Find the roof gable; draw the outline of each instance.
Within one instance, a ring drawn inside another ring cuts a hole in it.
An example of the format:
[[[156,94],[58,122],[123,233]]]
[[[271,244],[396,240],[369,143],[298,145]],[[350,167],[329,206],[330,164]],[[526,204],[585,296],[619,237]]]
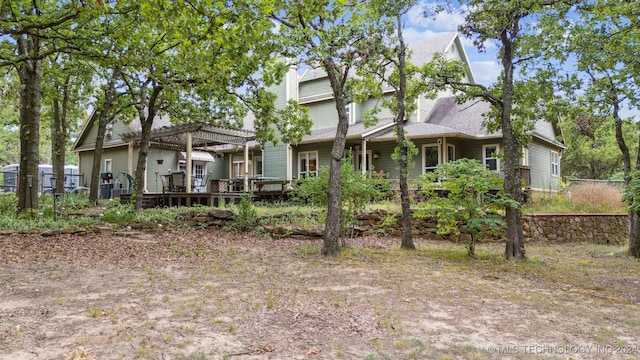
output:
[[[421,66],[432,60],[433,56],[437,53],[446,53],[455,42],[457,48],[461,51],[461,61],[466,64],[472,79],[473,79],[468,63],[468,59],[457,32],[448,32],[446,33],[439,33],[408,44],[408,47],[411,52],[411,62],[417,66]],[[323,79],[327,77],[325,70],[321,67],[307,69],[302,75],[299,80],[300,83]]]

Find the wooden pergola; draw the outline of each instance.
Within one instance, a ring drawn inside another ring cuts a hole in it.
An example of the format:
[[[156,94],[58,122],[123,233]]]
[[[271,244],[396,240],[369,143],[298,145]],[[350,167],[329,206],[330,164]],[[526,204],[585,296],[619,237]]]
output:
[[[209,146],[224,145],[232,145],[244,148],[244,186],[245,192],[248,188],[249,174],[249,141],[255,140],[255,133],[248,130],[241,130],[219,127],[201,123],[186,123],[160,127],[151,130],[150,139],[151,143],[160,144],[164,147],[186,152],[186,193],[192,192],[191,184],[192,172],[192,150],[200,148],[205,148]],[[128,166],[128,171],[133,174],[133,152],[135,144],[141,142],[141,131],[129,132],[121,135],[122,139],[129,143]]]

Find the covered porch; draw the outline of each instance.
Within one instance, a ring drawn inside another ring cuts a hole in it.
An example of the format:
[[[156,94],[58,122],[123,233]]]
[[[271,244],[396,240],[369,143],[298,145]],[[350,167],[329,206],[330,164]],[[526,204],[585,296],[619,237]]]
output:
[[[287,191],[284,180],[257,178],[251,174],[250,150],[255,144],[255,134],[251,131],[218,127],[201,123],[187,123],[175,125],[169,125],[151,129],[143,195],[143,207],[170,206],[189,206],[197,204],[207,206],[217,206],[223,203],[237,203],[251,191],[255,191],[254,199],[276,199],[283,198]],[[128,143],[128,172],[134,174],[136,149],[140,146],[141,131],[132,131],[121,135],[123,140]],[[232,165],[221,149],[233,149],[236,153],[241,152],[243,160],[241,168],[235,169],[233,178],[228,170]],[[131,199],[129,192],[119,194],[121,202],[128,203]],[[265,181],[270,181],[269,186],[265,186]]]

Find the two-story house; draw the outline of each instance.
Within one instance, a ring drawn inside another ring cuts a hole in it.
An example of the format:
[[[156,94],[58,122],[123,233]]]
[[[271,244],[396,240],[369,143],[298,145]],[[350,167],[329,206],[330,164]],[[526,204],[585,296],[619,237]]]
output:
[[[300,75],[293,68],[285,76],[282,82],[270,89],[277,95],[277,106],[283,107],[291,98],[308,107],[313,124],[312,133],[297,144],[265,144],[261,146],[251,137],[252,117],[245,119],[245,132],[239,133],[244,141],[230,145],[212,141],[195,143],[191,166],[186,166],[186,149],[168,146],[158,137],[152,143],[148,162],[145,189],[150,192],[160,191],[162,185],[158,183],[158,175],[174,169],[191,169],[192,178],[229,179],[249,177],[258,178],[273,178],[291,180],[317,175],[320,166],[328,166],[332,143],[336,135],[337,113],[328,79],[323,69],[309,69]],[[409,176],[411,180],[443,163],[460,158],[476,158],[496,172],[501,172],[502,133],[489,133],[483,125],[490,104],[479,100],[461,104],[456,103],[454,95],[444,91],[436,99],[418,98],[416,110],[405,125],[406,136],[417,146],[419,153],[413,159],[416,165],[411,167]],[[378,99],[370,99],[361,103],[351,103],[346,108],[350,122],[345,153],[352,151],[354,168],[364,171],[383,171],[390,180],[398,178],[397,166],[391,156],[396,145],[392,115],[388,108],[379,112],[377,125],[365,127],[363,123],[364,113],[378,104]],[[561,153],[564,147],[556,138],[556,130],[549,122],[539,121],[531,133],[532,142],[522,151],[523,178],[532,189],[555,190],[559,188]],[[446,33],[433,36],[410,45],[413,63],[420,65],[430,61],[435,53],[441,53],[450,58],[458,59],[466,65],[466,81],[473,82],[474,78],[466,53],[457,33]],[[114,124],[111,137],[107,144],[107,156],[104,160],[104,171],[119,169],[115,173],[131,172],[136,146],[130,141],[137,130],[135,121],[130,125]],[[80,155],[80,172],[89,178],[92,145],[95,141],[93,125],[84,128],[74,148]],[[167,118],[160,118],[154,125],[154,129],[166,129],[171,126]],[[205,188],[200,190],[213,191],[218,189]],[[390,89],[385,96],[392,94]]]
[[[410,170],[409,178],[414,179],[426,172],[432,170],[439,164],[461,158],[473,158],[482,161],[492,170],[501,172],[502,133],[489,133],[484,127],[485,115],[489,110],[489,104],[479,100],[457,105],[454,95],[445,91],[434,100],[421,96],[417,101],[417,108],[405,125],[406,136],[413,141],[419,150],[419,154],[414,158],[415,164]],[[332,144],[336,134],[337,114],[328,78],[322,69],[309,69],[299,76],[292,70],[275,90],[282,107],[288,99],[293,99],[308,107],[313,124],[312,133],[297,144],[265,145],[260,163],[263,167],[261,174],[265,176],[293,179],[316,175],[319,167],[328,165]],[[346,151],[351,151],[355,168],[364,171],[383,171],[389,179],[398,178],[397,165],[391,156],[396,145],[392,113],[384,108],[378,115],[378,124],[366,128],[363,123],[364,113],[378,104],[378,99],[370,99],[362,103],[351,103],[346,107],[350,125],[347,136]],[[532,141],[523,151],[522,161],[524,178],[532,189],[551,190],[558,189],[560,172],[559,159],[564,146],[556,138],[556,130],[549,122],[539,121],[532,132]],[[466,82],[474,82],[474,76],[468,64],[468,58],[457,33],[444,33],[410,44],[412,62],[419,66],[431,60],[436,52],[461,61],[467,66]],[[386,96],[392,95],[389,88]]]

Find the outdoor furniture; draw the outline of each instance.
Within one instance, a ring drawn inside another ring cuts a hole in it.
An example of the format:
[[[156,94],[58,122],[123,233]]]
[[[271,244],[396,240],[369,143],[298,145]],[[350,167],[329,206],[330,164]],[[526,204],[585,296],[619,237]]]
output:
[[[229,191],[229,180],[227,179],[211,179],[210,182],[210,191],[213,193],[225,193]]]
[[[259,191],[270,190],[283,191],[287,188],[285,187],[289,182],[288,180],[272,179],[267,180],[257,180],[253,182],[255,190]],[[267,189],[264,189],[266,185]],[[276,189],[272,188],[276,187]]]
[[[171,192],[186,192],[186,183],[185,179],[186,175],[184,171],[176,171],[171,173],[170,182],[170,186]]]
[[[170,175],[161,175],[162,189],[162,191],[163,193],[172,191],[171,190],[170,183]]]
[[[244,178],[234,178],[236,179],[231,179],[230,182],[231,188],[233,192],[239,192],[244,191]]]
[[[207,192],[208,175],[203,176],[202,178],[194,177],[192,180],[192,191],[195,192]]]

